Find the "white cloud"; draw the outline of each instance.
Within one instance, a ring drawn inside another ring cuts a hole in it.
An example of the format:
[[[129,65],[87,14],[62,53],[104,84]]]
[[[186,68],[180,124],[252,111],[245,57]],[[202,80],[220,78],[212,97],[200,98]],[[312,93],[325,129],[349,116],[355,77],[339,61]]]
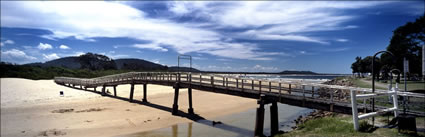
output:
[[[232,61],[229,59],[219,58],[221,59],[217,59],[215,60],[222,61]]]
[[[120,54],[108,54],[105,56],[111,57],[113,59],[126,58],[130,57],[128,56],[130,55]]]
[[[95,1],[89,2],[44,1],[40,2],[28,1],[24,2],[6,1],[1,4],[2,26],[9,27],[18,27],[37,28],[49,30],[53,32],[53,34],[45,37],[56,38],[64,38],[72,36],[78,39],[86,40],[95,37],[127,37],[145,41],[148,40],[156,44],[139,44],[135,47],[161,51],[168,51],[168,49],[176,50],[179,54],[183,54],[192,52],[205,53],[222,57],[259,60],[270,59],[267,55],[262,53],[256,45],[251,45],[239,44],[243,47],[234,48],[235,43],[230,43],[228,36],[225,36],[214,30],[210,30],[206,28],[202,28],[190,23],[179,23],[164,19],[152,18],[146,17],[144,12],[132,7],[116,2]],[[218,54],[225,52],[231,51],[236,54]],[[201,6],[204,2],[199,2]],[[35,22],[32,20],[40,20]]]
[[[158,51],[165,52],[169,50],[160,46],[158,45],[160,44],[150,43],[148,44],[134,44],[133,47],[138,48],[144,49],[148,49]]]
[[[194,68],[198,68],[202,70],[209,71],[225,71],[242,72],[276,72],[280,70],[276,67],[266,67],[258,64],[251,67],[240,67],[222,66],[211,65],[205,66],[199,66],[195,64],[194,67]]]
[[[197,60],[206,60],[207,58],[200,57],[194,56],[193,55],[192,59]]]
[[[14,44],[15,42],[11,40],[7,40],[3,43],[8,44]]]
[[[39,43],[38,47],[37,48],[41,50],[53,49],[52,48],[52,46],[50,44],[46,43]]]
[[[348,42],[350,40],[346,39],[336,39],[337,42]]]
[[[0,42],[0,46],[5,46],[7,44],[14,44],[15,42],[11,40],[7,40],[3,42]]]
[[[71,56],[79,56],[85,54],[84,52],[76,52]]]
[[[93,1],[88,2],[74,1],[2,1],[1,8],[1,17],[2,27],[13,27],[36,28],[50,30],[54,34],[43,36],[46,38],[55,39],[73,36],[77,39],[88,41],[95,41],[93,37],[126,37],[138,40],[151,41],[151,44],[137,44],[133,47],[165,52],[169,49],[176,50],[179,54],[192,53],[204,53],[221,57],[255,60],[273,60],[272,56],[283,55],[270,52],[263,52],[260,45],[249,43],[236,43],[232,42],[233,37],[237,38],[271,40],[288,40],[327,44],[322,38],[304,34],[307,32],[313,32],[349,29],[350,27],[342,25],[355,18],[355,15],[345,15],[340,11],[346,9],[356,9],[374,6],[386,2],[326,2],[322,1],[314,2],[293,2],[289,1],[267,2],[259,1],[239,2],[209,2],[205,1],[197,2],[172,2],[168,4],[170,11],[178,15],[184,15],[188,13],[195,13],[194,16],[206,19],[207,23],[201,24],[176,22],[163,18],[151,18],[142,11],[119,2]],[[224,34],[208,27],[206,25],[232,29],[249,28],[257,33],[246,32],[239,34]]]
[[[10,49],[12,50],[1,51],[1,56],[2,60],[5,59],[9,59],[16,60],[14,59],[21,61],[34,60],[38,58],[31,56],[28,55],[23,51],[16,49]]]
[[[279,69],[276,67],[266,67],[256,64],[258,65],[256,65],[251,69],[254,71],[269,72],[277,71]]]
[[[303,33],[307,32],[330,31],[356,28],[358,27],[353,25],[343,26],[341,25],[353,19],[357,16],[351,15],[341,14],[341,11],[347,9],[356,9],[365,8],[387,3],[389,2],[371,2],[329,1],[310,1],[306,2],[300,1],[251,1],[247,2],[173,2],[169,4],[170,11],[178,15],[190,13],[195,14],[196,17],[202,17],[211,20],[217,24],[212,25],[221,28],[248,28],[252,29],[241,34],[237,34],[239,39],[240,38],[266,40],[285,40],[300,41],[324,44],[328,44],[328,43],[313,36],[309,36]]]
[[[349,48],[345,47],[343,48],[336,48],[323,50],[326,52],[339,52],[349,50]]]
[[[47,54],[42,54],[45,60],[51,60],[61,58],[55,53],[51,53],[53,54],[49,54],[45,55]]]
[[[59,48],[62,49],[70,49],[68,46],[64,45],[60,45]]]

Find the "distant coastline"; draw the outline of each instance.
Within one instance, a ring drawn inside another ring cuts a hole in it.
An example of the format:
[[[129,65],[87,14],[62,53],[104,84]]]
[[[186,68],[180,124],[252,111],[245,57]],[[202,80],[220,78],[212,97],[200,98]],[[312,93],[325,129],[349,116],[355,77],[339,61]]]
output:
[[[324,75],[340,76],[349,75],[347,74],[327,74],[308,71],[287,70],[279,72],[237,72],[215,71],[205,71],[194,68],[173,66],[168,66],[156,63],[141,59],[130,58],[126,59],[117,59],[115,60],[103,55],[92,53],[88,53],[78,56],[61,58],[41,63],[31,63],[22,65],[3,62],[0,63],[0,78],[24,78],[36,80],[39,79],[52,79],[57,76],[77,77],[84,78],[91,78],[134,71],[143,72],[186,72],[201,73],[214,74],[238,74],[269,75],[308,75],[310,76],[315,75],[326,76]]]

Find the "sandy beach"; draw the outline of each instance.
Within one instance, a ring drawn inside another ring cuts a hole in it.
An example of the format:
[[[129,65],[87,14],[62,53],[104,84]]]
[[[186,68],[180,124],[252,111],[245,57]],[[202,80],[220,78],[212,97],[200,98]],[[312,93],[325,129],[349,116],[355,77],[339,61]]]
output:
[[[151,130],[170,126],[179,123],[192,121],[185,117],[171,115],[171,109],[173,102],[173,88],[164,86],[154,85],[148,85],[148,97],[149,105],[128,102],[124,98],[128,98],[130,89],[130,85],[121,85],[117,87],[117,95],[122,98],[103,97],[99,94],[87,91],[75,89],[58,85],[51,80],[31,80],[16,78],[1,78],[1,137],[16,136],[113,136],[122,135]],[[193,90],[193,105],[195,113],[207,119],[244,111],[256,107],[256,100],[232,96]],[[187,112],[188,104],[187,89],[181,89],[179,97],[179,111]],[[135,89],[135,99],[141,100],[142,96],[142,85],[137,85]],[[64,92],[64,96],[59,95],[60,90]],[[113,92],[112,88],[108,88],[110,92]]]

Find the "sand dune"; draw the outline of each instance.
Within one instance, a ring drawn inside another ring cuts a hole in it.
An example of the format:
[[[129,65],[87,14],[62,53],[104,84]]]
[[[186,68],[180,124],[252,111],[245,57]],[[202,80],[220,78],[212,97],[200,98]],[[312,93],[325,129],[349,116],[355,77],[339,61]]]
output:
[[[1,136],[109,136],[113,136],[151,130],[169,126],[178,123],[192,121],[185,117],[171,115],[171,108],[173,101],[173,91],[172,87],[161,86],[157,85],[148,85],[148,101],[152,104],[147,104],[131,103],[125,100],[129,95],[130,85],[117,86],[117,93],[120,98],[103,97],[99,94],[87,91],[79,90],[58,85],[51,80],[31,80],[15,78],[1,78]],[[207,119],[243,111],[256,107],[256,101],[251,99],[246,99],[238,97],[205,92],[193,90],[194,112]],[[187,113],[187,90],[181,90],[179,98],[179,110]],[[142,86],[136,86],[134,99],[140,100],[142,97]],[[65,96],[61,97],[58,91],[64,91]],[[111,93],[114,90],[109,89]]]

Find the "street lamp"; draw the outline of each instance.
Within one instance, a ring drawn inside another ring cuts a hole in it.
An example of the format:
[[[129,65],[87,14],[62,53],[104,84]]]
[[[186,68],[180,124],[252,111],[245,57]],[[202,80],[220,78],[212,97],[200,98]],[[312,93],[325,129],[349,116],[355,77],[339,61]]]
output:
[[[392,59],[393,60],[394,60],[394,56],[391,52],[387,51],[380,51],[376,53],[375,53],[372,59],[372,93],[376,92],[375,91],[375,77],[374,70],[375,66],[374,68],[375,60],[376,56],[381,53],[387,53],[391,55]],[[375,98],[372,98],[372,112],[375,112]],[[374,125],[375,118],[373,116],[372,119],[372,125]]]

